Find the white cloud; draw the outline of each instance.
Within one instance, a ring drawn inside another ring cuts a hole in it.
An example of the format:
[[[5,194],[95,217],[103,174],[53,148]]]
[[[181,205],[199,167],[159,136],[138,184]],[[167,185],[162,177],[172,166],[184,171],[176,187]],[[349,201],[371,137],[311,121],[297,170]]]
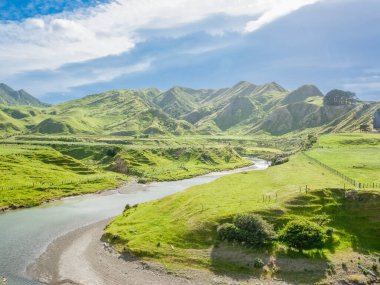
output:
[[[363,93],[367,93],[378,92],[380,89],[380,74],[372,74],[374,75],[368,76],[355,78],[350,80],[343,85],[344,89],[353,91],[359,94]],[[380,96],[380,94],[376,96]]]
[[[55,69],[64,64],[84,61],[110,55],[116,55],[131,50],[140,41],[144,40],[143,34],[138,32],[142,29],[168,29],[199,21],[211,15],[223,14],[230,16],[251,16],[258,19],[247,23],[246,27],[242,27],[242,31],[253,31],[287,13],[318,0],[223,0],[175,0],[119,0],[119,1],[101,5],[94,8],[39,18],[29,19],[21,23],[17,22],[6,22],[0,23],[0,60],[2,64],[0,68],[0,75],[13,74],[18,72],[39,69]],[[207,30],[207,26],[202,28]]]
[[[119,67],[96,67],[78,66],[75,72],[71,73],[64,70],[59,70],[51,72],[46,76],[46,80],[43,80],[43,85],[40,80],[32,80],[28,81],[28,91],[34,94],[53,92],[70,92],[72,88],[89,84],[103,82],[107,82],[121,76],[145,71],[151,68],[153,59],[148,59],[138,63]]]
[[[304,7],[302,6],[313,4],[321,0],[288,0],[284,1],[268,0],[267,4],[272,6],[264,12],[258,19],[250,21],[246,24],[245,28],[245,32],[253,32],[281,17],[291,13],[298,9]]]

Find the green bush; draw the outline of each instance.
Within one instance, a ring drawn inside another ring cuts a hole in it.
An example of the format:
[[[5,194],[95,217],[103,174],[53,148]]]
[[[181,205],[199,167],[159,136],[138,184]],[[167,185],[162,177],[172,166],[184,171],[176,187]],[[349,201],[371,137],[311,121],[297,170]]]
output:
[[[265,221],[261,216],[254,214],[239,214],[235,216],[233,221],[235,226],[239,229],[238,241],[244,242],[250,245],[262,245],[266,243],[269,243],[275,239],[276,235],[272,225]]]
[[[225,223],[218,228],[218,234],[221,239],[224,240],[241,242],[247,245],[252,246],[261,246],[265,244],[270,243],[276,238],[276,235],[272,225],[271,225],[261,218],[261,216],[253,214],[237,214],[233,220],[233,224],[229,223]]]
[[[239,229],[233,224],[229,223],[225,223],[218,227],[217,231],[220,238],[220,239],[229,241],[233,241],[236,240],[236,239],[239,234]]]
[[[254,261],[254,267],[257,268],[263,268],[265,264],[264,263],[262,259],[260,258],[256,258]]]
[[[326,237],[322,228],[316,223],[305,220],[300,219],[289,222],[282,230],[279,235],[279,240],[281,241],[290,247],[301,251],[309,249],[315,249],[322,248],[325,238]]]

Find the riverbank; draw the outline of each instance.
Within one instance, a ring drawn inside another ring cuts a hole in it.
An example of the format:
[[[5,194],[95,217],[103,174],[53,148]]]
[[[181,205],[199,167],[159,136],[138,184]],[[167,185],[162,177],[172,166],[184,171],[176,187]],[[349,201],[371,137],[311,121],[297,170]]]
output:
[[[126,204],[133,205],[160,199],[184,190],[192,186],[208,183],[228,174],[262,169],[268,167],[264,160],[254,160],[255,165],[227,171],[215,172],[185,180],[169,182],[160,182],[145,184],[137,184],[129,183],[119,188],[99,194],[93,194],[66,198],[39,206],[5,213],[0,215],[0,227],[8,230],[0,232],[0,263],[1,273],[8,277],[8,283],[14,285],[26,284],[31,285],[41,284],[30,280],[26,272],[26,268],[45,252],[49,244],[59,237],[82,227],[96,223],[100,221],[114,217],[122,212]]]
[[[239,275],[234,278],[214,274],[205,270],[190,269],[173,272],[169,272],[160,265],[139,260],[129,255],[122,255],[115,251],[107,244],[101,241],[104,227],[108,224],[110,220],[105,220],[100,222],[75,230],[57,239],[49,245],[45,253],[38,258],[35,263],[28,267],[28,274],[36,280],[45,283],[55,285],[111,285],[128,284],[141,285],[145,284],[166,285],[176,285],[193,284],[197,285],[214,284],[234,284],[239,282]],[[264,282],[253,278],[251,279],[244,279],[244,284],[263,284],[284,285],[289,283],[278,281],[272,281]]]

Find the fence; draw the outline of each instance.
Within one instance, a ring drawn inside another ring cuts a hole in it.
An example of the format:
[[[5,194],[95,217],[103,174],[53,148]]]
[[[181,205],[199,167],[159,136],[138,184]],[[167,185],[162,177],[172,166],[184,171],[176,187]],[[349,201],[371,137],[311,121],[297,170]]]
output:
[[[372,188],[375,189],[380,189],[380,183],[374,182],[368,183],[370,182],[365,183],[358,181],[347,176],[335,169],[329,166],[310,156],[304,152],[302,152],[304,156],[311,160],[322,167],[334,174],[338,176],[352,185],[360,189]]]
[[[109,176],[97,176],[95,177],[91,177],[80,179],[75,179],[63,181],[48,182],[40,181],[30,182],[20,183],[16,183],[11,186],[5,185],[0,185],[0,190],[10,190],[30,188],[32,189],[39,188],[52,190],[55,189],[60,189],[65,185],[73,185],[91,183],[100,181],[109,178]]]

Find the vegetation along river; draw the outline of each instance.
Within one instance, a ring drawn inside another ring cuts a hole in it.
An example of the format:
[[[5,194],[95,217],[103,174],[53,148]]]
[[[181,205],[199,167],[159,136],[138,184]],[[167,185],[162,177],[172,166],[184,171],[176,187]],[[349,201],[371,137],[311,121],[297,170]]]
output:
[[[0,215],[0,276],[7,276],[9,285],[36,285],[41,283],[30,280],[26,272],[27,266],[43,253],[49,244],[58,237],[78,228],[104,220],[120,214],[123,210],[126,204],[132,205],[158,199],[184,190],[189,187],[210,182],[222,176],[238,172],[267,169],[268,165],[266,161],[254,158],[255,165],[229,171],[217,172],[184,180],[168,182],[153,183],[146,185],[135,185],[131,184],[102,194],[88,195],[64,199],[59,201],[53,202],[34,208],[11,211]]]

